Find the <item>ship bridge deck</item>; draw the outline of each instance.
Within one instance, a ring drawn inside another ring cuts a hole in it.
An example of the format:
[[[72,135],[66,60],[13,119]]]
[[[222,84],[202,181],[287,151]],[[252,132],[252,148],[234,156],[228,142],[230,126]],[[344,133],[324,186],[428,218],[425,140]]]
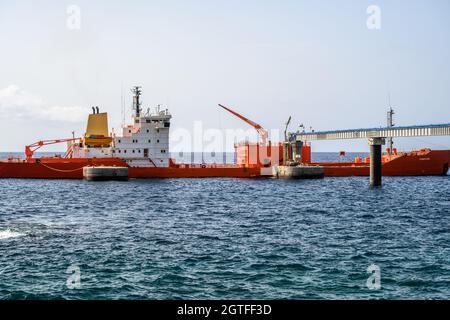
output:
[[[446,136],[450,135],[450,123],[444,124],[419,125],[411,126],[385,127],[376,128],[355,129],[328,131],[310,132],[302,132],[292,133],[291,137],[299,141],[326,140],[358,139],[383,138],[409,137],[432,136]]]

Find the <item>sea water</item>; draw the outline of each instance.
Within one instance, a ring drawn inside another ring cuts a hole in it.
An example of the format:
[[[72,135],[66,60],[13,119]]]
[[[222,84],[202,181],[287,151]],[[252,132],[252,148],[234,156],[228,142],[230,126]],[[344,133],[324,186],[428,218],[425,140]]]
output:
[[[450,176],[431,177],[384,177],[382,189],[370,189],[367,177],[332,178],[298,181],[269,179],[173,179],[131,180],[127,182],[91,182],[72,180],[31,180],[9,179],[0,180],[0,298],[9,299],[285,299],[355,299],[376,298],[411,299],[450,298]],[[314,155],[327,160],[330,155]]]

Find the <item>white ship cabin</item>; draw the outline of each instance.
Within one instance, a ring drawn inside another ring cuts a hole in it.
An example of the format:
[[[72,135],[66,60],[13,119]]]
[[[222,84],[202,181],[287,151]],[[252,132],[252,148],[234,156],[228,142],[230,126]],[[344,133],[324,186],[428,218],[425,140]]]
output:
[[[134,122],[132,125],[127,125],[122,128],[122,136],[116,136],[114,133],[108,134],[107,113],[99,113],[98,109],[93,108],[94,113],[89,115],[86,133],[81,143],[72,143],[69,147],[72,158],[94,158],[115,157],[124,159],[130,167],[168,167],[170,162],[169,143],[169,133],[171,116],[167,109],[163,110],[158,106],[154,112],[151,112],[149,108],[143,116],[138,108],[133,118]]]
[[[149,112],[144,116],[134,117],[134,124],[122,128],[122,137],[113,137],[113,143],[112,154],[116,157],[126,159],[130,166],[161,167],[168,167],[170,158],[169,149],[169,133],[171,116],[167,109],[160,111],[159,106],[154,114]]]

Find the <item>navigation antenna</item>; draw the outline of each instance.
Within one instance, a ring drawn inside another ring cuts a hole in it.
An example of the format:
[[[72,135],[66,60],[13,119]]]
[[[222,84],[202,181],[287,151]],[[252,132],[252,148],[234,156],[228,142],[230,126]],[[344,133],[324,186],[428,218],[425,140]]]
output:
[[[121,119],[122,121],[121,126],[124,127],[125,125],[125,107],[124,107],[125,105],[123,91],[123,81],[121,84],[121,113],[122,119]]]
[[[135,112],[135,117],[138,118],[140,117],[141,109],[140,94],[141,96],[141,86],[134,86],[131,90],[134,95],[133,98],[133,109]]]
[[[395,113],[393,109],[392,108],[391,104],[390,93],[388,97],[389,103],[389,110],[387,113],[387,127],[390,128],[394,127],[395,126],[393,117]],[[394,145],[393,138],[391,137],[388,138],[389,151],[389,155],[392,155],[393,151],[393,143]]]

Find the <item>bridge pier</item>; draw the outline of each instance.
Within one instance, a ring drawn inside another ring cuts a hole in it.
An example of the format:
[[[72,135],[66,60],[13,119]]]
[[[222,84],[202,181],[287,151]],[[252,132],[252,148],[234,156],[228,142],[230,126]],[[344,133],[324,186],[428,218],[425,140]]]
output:
[[[385,143],[385,138],[369,138],[370,152],[370,187],[378,187],[382,185],[382,147]]]

